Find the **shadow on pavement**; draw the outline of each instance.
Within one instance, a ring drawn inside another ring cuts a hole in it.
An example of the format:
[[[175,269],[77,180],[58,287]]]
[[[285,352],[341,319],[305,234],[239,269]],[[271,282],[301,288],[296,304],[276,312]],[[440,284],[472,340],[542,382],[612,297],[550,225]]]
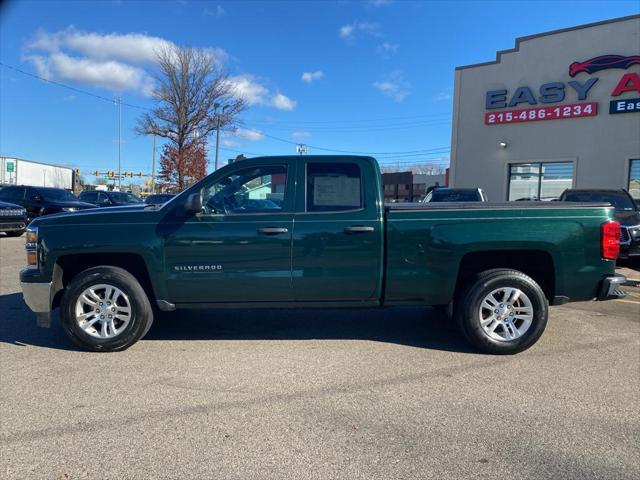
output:
[[[366,340],[399,344],[428,349],[475,353],[458,332],[453,323],[440,311],[425,307],[398,307],[381,309],[264,309],[186,310],[156,315],[155,323],[143,341],[204,340]],[[20,293],[0,295],[0,342],[18,345],[28,345],[67,350],[78,350],[62,331],[56,311],[50,329],[37,328],[33,315],[24,304]]]
[[[59,323],[57,311],[54,315],[51,328],[43,328],[37,327],[35,317],[23,302],[22,293],[0,294],[0,342],[18,345],[30,345],[57,349],[77,351],[79,350],[68,338],[64,333]]]

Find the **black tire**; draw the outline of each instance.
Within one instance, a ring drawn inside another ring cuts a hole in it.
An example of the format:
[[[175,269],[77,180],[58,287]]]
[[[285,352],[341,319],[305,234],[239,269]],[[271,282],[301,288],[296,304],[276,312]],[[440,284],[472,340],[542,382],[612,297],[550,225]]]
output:
[[[456,301],[454,312],[454,316],[462,333],[470,343],[483,352],[494,354],[514,354],[527,349],[536,343],[545,330],[548,317],[548,302],[540,286],[530,277],[519,271],[507,269],[492,269],[479,274],[468,284],[463,293]],[[480,308],[483,301],[488,294],[502,287],[519,288],[531,302],[533,316],[530,327],[518,338],[511,340],[499,340],[492,337],[482,328]]]
[[[86,350],[104,352],[123,350],[131,346],[144,336],[150,328],[153,321],[153,311],[146,293],[135,277],[122,268],[110,266],[99,266],[87,269],[76,276],[65,289],[60,306],[60,316],[64,330],[74,343]],[[121,332],[110,338],[97,338],[90,335],[79,326],[75,319],[75,305],[78,298],[88,287],[99,284],[107,284],[115,286],[128,296],[131,307],[131,317],[129,322]]]
[[[5,232],[7,237],[19,237],[23,235],[24,234],[24,230],[20,230],[22,231],[17,231]]]

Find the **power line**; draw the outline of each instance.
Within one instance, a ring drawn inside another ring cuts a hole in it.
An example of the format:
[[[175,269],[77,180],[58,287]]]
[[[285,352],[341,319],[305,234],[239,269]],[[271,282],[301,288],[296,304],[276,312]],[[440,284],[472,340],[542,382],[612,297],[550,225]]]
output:
[[[10,69],[30,77],[64,88],[68,89],[72,91],[90,96],[110,103],[118,103],[115,99],[106,97],[96,94],[65,84],[42,77],[4,63],[0,61],[0,66]],[[152,110],[149,108],[122,102],[121,105],[137,109]]]
[[[4,67],[30,77],[79,93],[99,99],[110,103],[115,104],[116,100],[96,94],[59,82],[51,80],[10,65],[0,62],[0,66]],[[326,148],[313,145],[307,145],[311,148],[322,151],[337,153],[363,155],[397,155],[417,153],[426,153],[430,151],[428,149],[399,152],[374,152],[354,151]],[[293,145],[298,145],[299,143],[261,132],[265,137]],[[119,105],[144,110],[151,110],[150,108],[123,102]],[[410,117],[395,117],[395,119],[424,118],[424,115]],[[368,119],[360,121],[377,121],[380,119]],[[319,123],[334,123],[330,121],[316,122]],[[300,122],[301,125],[309,122]],[[439,147],[441,149],[446,147]]]
[[[373,122],[384,121],[407,120],[423,118],[430,118],[437,117],[446,116],[450,117],[450,114],[424,114],[426,115],[406,116],[398,117],[376,118],[370,119],[348,120],[342,120],[318,121],[281,122],[277,122],[281,124],[294,123],[300,125],[325,124],[348,123],[358,123]],[[261,122],[266,124],[269,122]]]

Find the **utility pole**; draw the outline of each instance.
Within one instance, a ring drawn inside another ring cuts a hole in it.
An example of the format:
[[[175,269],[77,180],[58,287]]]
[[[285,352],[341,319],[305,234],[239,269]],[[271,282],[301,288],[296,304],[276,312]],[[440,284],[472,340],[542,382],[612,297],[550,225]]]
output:
[[[122,97],[118,97],[118,188],[121,192],[121,177],[122,179],[121,170],[121,143],[122,145],[121,136],[121,111]]]
[[[153,137],[153,151],[152,162],[151,183],[151,194],[155,193],[155,181],[156,159],[156,136],[154,132]]]
[[[221,119],[221,115],[217,111],[220,106],[220,103],[214,103],[214,110],[216,117],[216,143],[215,158],[215,162],[214,166],[216,171],[218,169],[219,147],[219,139]],[[225,104],[222,109],[221,113],[224,114],[225,110],[230,106]]]

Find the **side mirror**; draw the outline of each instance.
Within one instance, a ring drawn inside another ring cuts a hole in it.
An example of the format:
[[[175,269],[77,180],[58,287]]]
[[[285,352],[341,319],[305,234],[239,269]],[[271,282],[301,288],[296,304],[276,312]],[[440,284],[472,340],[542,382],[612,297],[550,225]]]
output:
[[[192,215],[202,212],[202,199],[201,192],[194,192],[189,195],[186,200],[184,204],[184,210],[185,214]]]

